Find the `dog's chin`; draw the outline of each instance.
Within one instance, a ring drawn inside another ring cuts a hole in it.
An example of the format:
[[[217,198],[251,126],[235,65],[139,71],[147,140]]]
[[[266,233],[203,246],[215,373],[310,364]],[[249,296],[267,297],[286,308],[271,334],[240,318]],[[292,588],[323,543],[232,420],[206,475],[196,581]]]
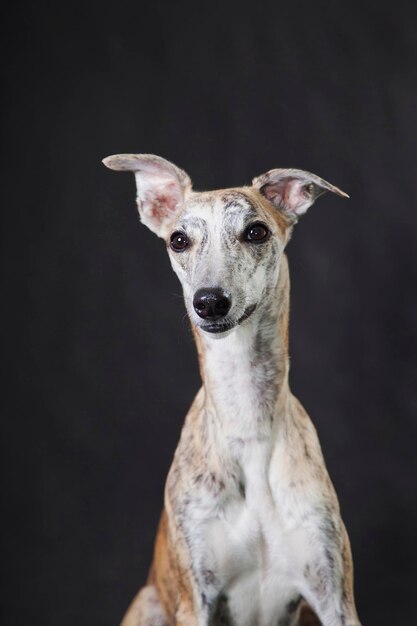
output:
[[[198,324],[198,328],[209,334],[214,336],[218,338],[223,337],[231,333],[232,330],[239,326],[249,318],[256,309],[256,303],[246,308],[242,316],[235,321],[231,320],[221,320],[213,322],[203,322]]]

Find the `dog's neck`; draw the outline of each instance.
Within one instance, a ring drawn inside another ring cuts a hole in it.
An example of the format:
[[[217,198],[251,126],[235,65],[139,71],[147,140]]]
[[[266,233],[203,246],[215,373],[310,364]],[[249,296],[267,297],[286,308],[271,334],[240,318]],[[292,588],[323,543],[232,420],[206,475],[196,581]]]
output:
[[[205,394],[205,406],[207,418],[215,422],[227,436],[252,437],[268,437],[279,416],[280,410],[284,408],[288,393],[288,325],[289,303],[289,280],[287,258],[283,256],[277,283],[265,301],[243,326],[235,328],[229,335],[223,338],[213,338],[200,331],[195,333]]]

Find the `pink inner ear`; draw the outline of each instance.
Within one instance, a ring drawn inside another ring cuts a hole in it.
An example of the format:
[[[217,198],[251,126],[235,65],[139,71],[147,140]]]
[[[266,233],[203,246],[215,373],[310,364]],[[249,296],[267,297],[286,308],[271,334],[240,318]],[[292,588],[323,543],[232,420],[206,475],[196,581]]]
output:
[[[176,209],[180,200],[180,195],[177,183],[174,181],[165,183],[158,188],[148,190],[145,197],[144,208],[145,212],[158,220],[164,219],[170,212],[174,212]]]
[[[296,213],[300,212],[310,200],[309,194],[304,189],[304,182],[294,178],[289,178],[271,184],[267,184],[264,188],[264,194],[270,201],[288,211]]]
[[[144,155],[144,161],[141,165],[141,169],[136,169],[135,174],[137,193],[137,203],[141,220],[144,224],[161,237],[165,237],[172,221],[181,209],[186,195],[191,188],[191,182],[186,174],[171,164],[156,157],[151,157],[147,160]]]
[[[167,183],[158,195],[159,204],[164,206],[170,211],[174,211],[176,208],[180,199],[180,195],[178,191],[178,184],[174,181],[170,183]]]

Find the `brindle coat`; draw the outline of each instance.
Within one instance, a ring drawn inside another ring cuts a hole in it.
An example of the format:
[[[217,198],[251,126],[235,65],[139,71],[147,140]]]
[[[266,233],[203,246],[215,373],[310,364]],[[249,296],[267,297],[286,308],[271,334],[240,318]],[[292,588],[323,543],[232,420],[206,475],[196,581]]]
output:
[[[289,278],[284,250],[298,217],[325,191],[347,195],[315,175],[298,170],[273,170],[253,180],[252,186],[204,193],[192,192],[189,176],[172,164],[154,155],[116,155],[103,160],[109,168],[135,172],[141,221],[166,240],[172,265],[182,284],[185,302],[195,335],[203,384],[186,418],[165,487],[165,503],[156,540],[154,556],[147,584],[136,596],[121,626],[288,626],[318,624],[316,614],[324,626],[359,626],[353,597],[352,564],[349,541],[340,515],[338,501],[326,469],[315,428],[299,401],[291,394],[288,382],[289,359],[288,352]],[[193,310],[193,295],[201,288],[222,288],[233,305],[223,320],[211,326]],[[247,233],[254,223],[263,225],[265,236],[261,241],[249,241]],[[172,233],[180,233],[185,248],[175,251],[170,245]]]

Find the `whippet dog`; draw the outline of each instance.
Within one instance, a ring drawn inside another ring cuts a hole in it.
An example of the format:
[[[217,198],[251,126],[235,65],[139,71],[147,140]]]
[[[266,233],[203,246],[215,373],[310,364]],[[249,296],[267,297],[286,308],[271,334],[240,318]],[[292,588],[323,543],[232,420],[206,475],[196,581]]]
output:
[[[326,469],[316,431],[304,408],[290,391],[288,346],[289,278],[285,249],[296,221],[321,194],[330,191],[342,196],[347,194],[314,174],[295,169],[274,169],[254,179],[251,186],[196,193],[187,173],[157,155],[125,154],[104,158],[107,168],[133,172],[136,178],[138,207],[141,221],[166,242],[171,264],[182,285],[185,303],[196,341],[203,384],[188,413],[166,482],[165,500],[147,584],[138,593],[122,622],[123,626],[286,626],[321,623],[325,626],[361,626],[355,609],[351,553],[348,537],[340,515],[338,501]]]

